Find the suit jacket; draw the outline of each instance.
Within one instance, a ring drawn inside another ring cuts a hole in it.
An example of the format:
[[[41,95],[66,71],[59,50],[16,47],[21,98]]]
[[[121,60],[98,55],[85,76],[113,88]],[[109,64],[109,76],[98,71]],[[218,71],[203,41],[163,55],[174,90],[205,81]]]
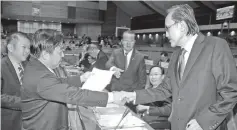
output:
[[[105,65],[108,60],[108,58],[106,54],[101,50],[100,50],[97,57],[96,62],[94,64],[90,66],[89,71],[90,71],[95,67],[99,69],[106,70],[106,69]]]
[[[163,100],[168,97],[172,96],[172,112],[170,116],[171,125],[172,129],[177,130],[184,130],[188,122],[192,119],[196,119],[197,121],[204,130],[226,130],[226,121],[225,119],[228,114],[233,108],[237,101],[237,73],[233,57],[229,47],[226,41],[222,39],[215,37],[207,37],[200,33],[195,41],[188,59],[181,82],[177,76],[177,69],[178,59],[181,52],[181,49],[176,50],[173,54],[170,62],[167,74],[160,86],[156,88],[137,91],[136,103],[144,103],[151,102],[159,100]]]
[[[83,90],[79,89],[80,85],[80,80],[79,76],[71,77],[64,79],[59,78],[37,59],[30,60],[25,69],[25,72],[23,80],[23,87],[21,91],[22,105],[22,114],[23,128],[29,130],[27,129],[34,130],[68,130],[68,111],[66,103],[75,105],[88,106],[106,106],[108,98],[108,94],[101,92],[94,92],[87,90]],[[70,82],[75,83],[75,79],[79,85],[75,86]]]
[[[16,72],[13,65],[10,60],[8,56],[7,56],[3,58],[2,57],[1,66],[1,126],[2,130],[17,130],[21,129],[21,109],[20,104],[21,100],[20,95],[20,90],[21,86]]]
[[[132,91],[136,90],[143,89],[145,88],[146,80],[146,68],[144,59],[144,55],[139,52],[135,49],[133,50],[129,65],[126,71],[125,68],[125,58],[123,49],[115,49],[112,53],[109,59],[106,64],[107,69],[109,69],[113,66],[115,66],[121,69],[125,70],[121,75],[119,79],[113,77],[111,83],[111,91]]]
[[[157,101],[152,103],[144,104],[150,106],[149,109],[149,116],[169,117],[169,116],[171,112],[171,98],[166,99],[168,100],[162,101]]]

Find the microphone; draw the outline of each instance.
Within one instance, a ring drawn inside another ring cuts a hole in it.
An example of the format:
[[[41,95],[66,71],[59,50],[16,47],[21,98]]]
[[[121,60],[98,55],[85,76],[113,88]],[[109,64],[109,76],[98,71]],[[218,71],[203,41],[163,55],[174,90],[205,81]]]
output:
[[[122,116],[122,117],[117,125],[114,130],[117,130],[119,126],[122,121],[127,115],[130,111],[128,107],[127,107],[124,112]]]

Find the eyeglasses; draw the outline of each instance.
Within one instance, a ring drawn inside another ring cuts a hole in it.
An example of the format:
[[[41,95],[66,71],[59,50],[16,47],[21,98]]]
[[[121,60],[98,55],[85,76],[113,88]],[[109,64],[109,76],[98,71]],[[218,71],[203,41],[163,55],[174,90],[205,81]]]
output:
[[[174,25],[178,23],[179,22],[175,22],[175,23],[169,26],[165,26],[165,31],[167,31]]]

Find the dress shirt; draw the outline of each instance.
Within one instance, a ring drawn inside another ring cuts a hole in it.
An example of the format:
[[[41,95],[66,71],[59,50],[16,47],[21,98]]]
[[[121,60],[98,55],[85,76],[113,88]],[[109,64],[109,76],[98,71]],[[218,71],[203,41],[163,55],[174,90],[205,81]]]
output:
[[[18,67],[21,67],[23,70],[24,72],[24,69],[21,63],[18,63],[14,58],[9,55],[9,58],[14,68],[17,75],[18,79],[20,82],[21,83],[20,71],[19,71]]]
[[[186,46],[180,47],[183,48],[187,51],[186,52],[184,56],[184,60],[185,64],[185,67],[188,60],[190,54],[194,43],[198,35],[196,34],[188,40],[185,45]]]

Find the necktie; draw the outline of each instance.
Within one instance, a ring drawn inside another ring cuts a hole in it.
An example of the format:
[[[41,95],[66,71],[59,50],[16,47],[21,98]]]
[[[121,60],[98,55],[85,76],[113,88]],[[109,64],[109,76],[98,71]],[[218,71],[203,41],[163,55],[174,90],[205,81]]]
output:
[[[19,77],[20,79],[19,80],[22,85],[24,71],[20,63],[18,68],[19,72]]]
[[[178,69],[179,79],[181,80],[184,72],[185,66],[185,60],[184,56],[187,51],[183,48],[182,47],[181,54],[179,57],[179,64]]]
[[[127,61],[127,54],[129,54],[125,52],[125,70],[126,70],[128,66],[126,65],[128,64]]]

